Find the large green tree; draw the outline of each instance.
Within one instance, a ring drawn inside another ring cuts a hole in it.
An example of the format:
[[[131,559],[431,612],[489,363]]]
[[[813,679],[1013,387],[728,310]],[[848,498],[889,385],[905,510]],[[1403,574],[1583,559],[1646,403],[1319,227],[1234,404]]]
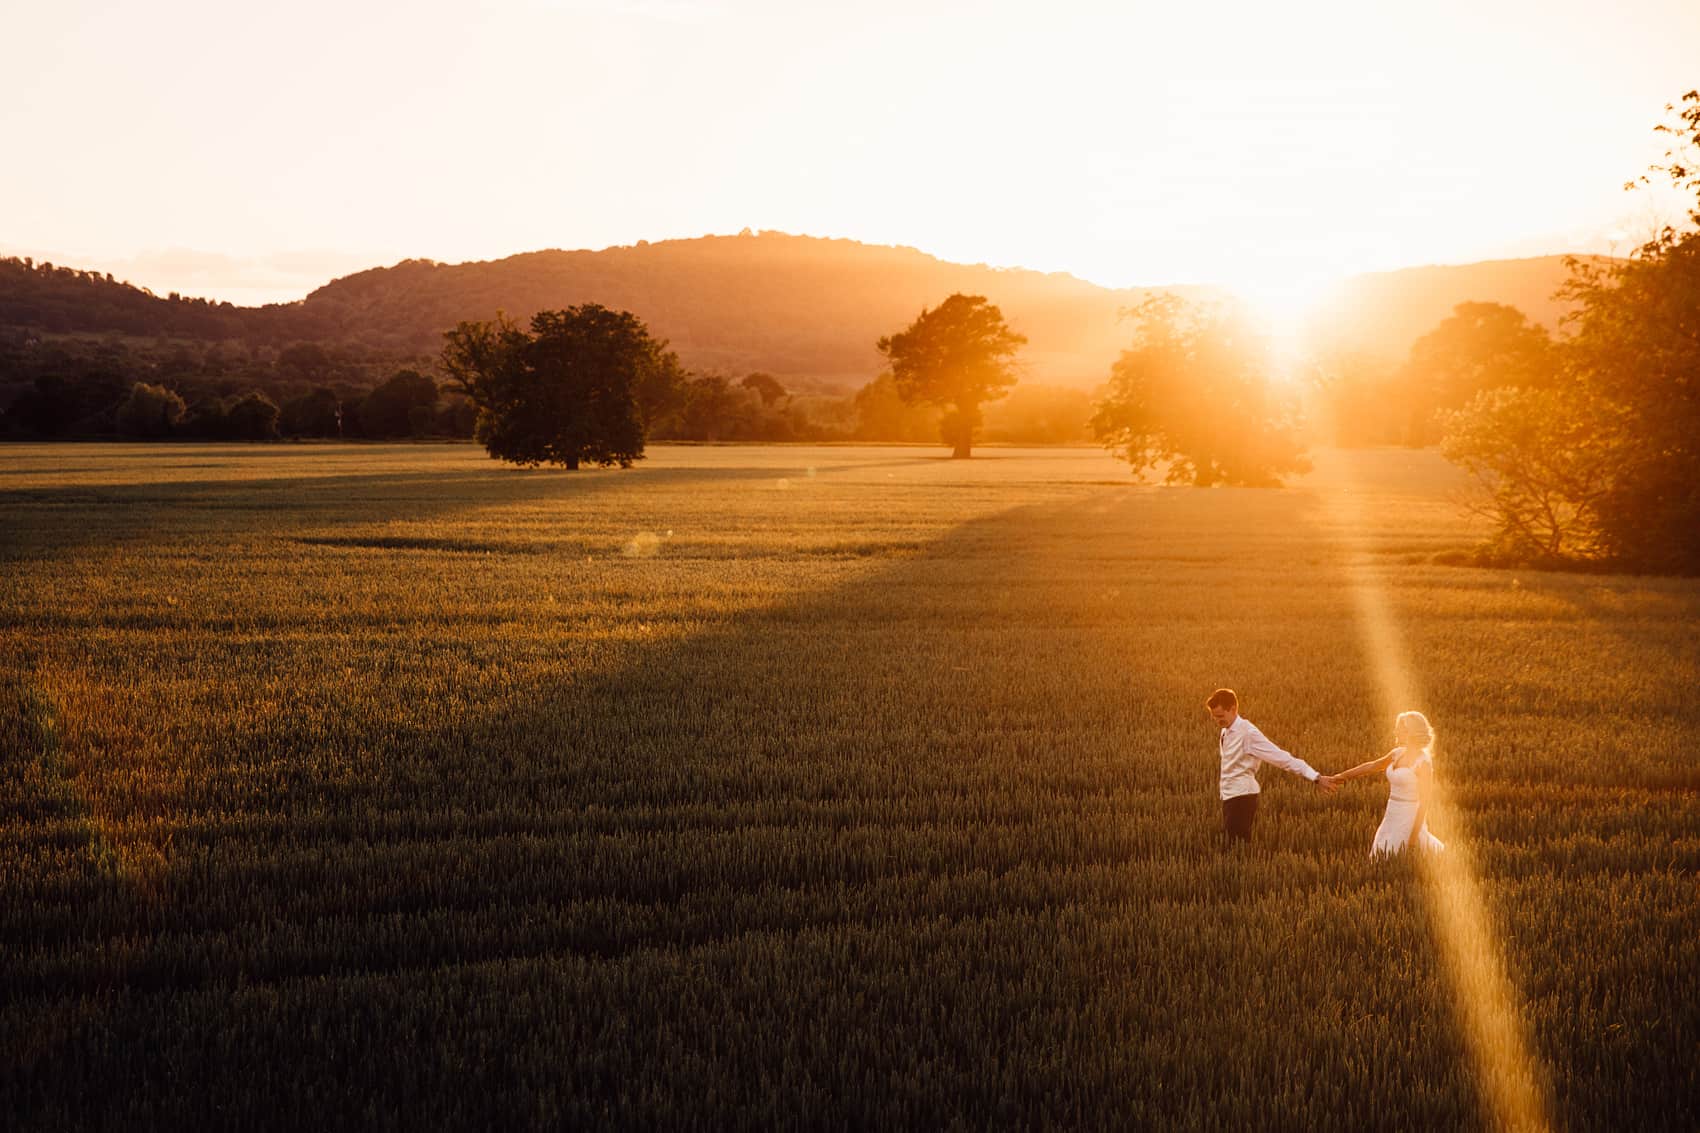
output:
[[[1667,227],[1628,260],[1606,265],[1576,263],[1565,295],[1578,303],[1570,346],[1573,368],[1585,387],[1626,425],[1599,515],[1604,539],[1615,556],[1644,569],[1700,573],[1700,91],[1688,91],[1680,106],[1666,107],[1674,118],[1656,128],[1672,140],[1663,164],[1655,165],[1642,182],[1666,181],[1689,198],[1687,225]]]
[[[154,439],[171,436],[185,417],[186,407],[182,398],[173,391],[162,386],[138,382],[132,388],[130,395],[118,408],[116,414],[116,426],[121,435],[145,439]]]
[[[1547,331],[1513,306],[1486,302],[1467,302],[1456,305],[1452,314],[1415,342],[1391,392],[1406,416],[1403,441],[1418,446],[1434,444],[1441,436],[1440,414],[1461,408],[1485,390],[1507,387],[1538,389],[1550,386],[1555,378],[1557,355]]]
[[[1113,366],[1108,386],[1090,423],[1098,441],[1131,464],[1136,478],[1162,467],[1168,482],[1211,485],[1274,486],[1287,474],[1309,469],[1299,440],[1296,391],[1279,379],[1267,341],[1238,307],[1190,302],[1162,293],[1148,298],[1130,312],[1137,329],[1132,343]]]
[[[307,437],[338,437],[342,431],[342,412],[341,403],[335,391],[328,387],[320,387],[287,401],[280,407],[280,429],[285,435]]]
[[[1504,427],[1507,400],[1483,395],[1452,419],[1447,451],[1486,483],[1503,546],[1527,547],[1528,500],[1545,500],[1570,531],[1551,554],[1608,559],[1633,569],[1700,574],[1700,92],[1690,90],[1660,130],[1673,140],[1665,160],[1640,181],[1667,181],[1690,198],[1688,224],[1669,226],[1624,261],[1571,261],[1572,276],[1560,294],[1574,304],[1569,337],[1560,344],[1561,366],[1553,398],[1520,398],[1521,413],[1568,414],[1580,431],[1567,439],[1560,430]]]
[[[475,434],[494,457],[524,466],[555,464],[576,470],[583,462],[628,467],[642,456],[645,436],[637,395],[646,386],[676,384],[677,360],[635,315],[592,303],[533,315],[529,334],[501,315],[491,322],[463,322],[447,333],[442,359],[451,387],[463,393],[480,409]]]
[[[1469,471],[1482,490],[1476,510],[1496,521],[1490,550],[1497,561],[1555,565],[1569,559],[1592,557],[1607,549],[1601,527],[1602,509],[1610,490],[1622,423],[1604,418],[1601,404],[1576,388],[1528,388],[1513,386],[1483,391],[1463,410],[1441,415],[1447,431],[1440,448],[1445,457]]]
[[[906,404],[938,405],[946,409],[940,427],[954,458],[969,458],[982,403],[1004,396],[1017,380],[1012,359],[1027,339],[1008,328],[999,308],[982,297],[954,293],[934,309],[925,309],[905,331],[879,339],[876,347],[889,361],[897,392]]]
[[[436,382],[410,367],[398,371],[367,394],[358,405],[356,412],[360,435],[373,439],[407,437],[427,434],[433,426],[439,393]]]
[[[251,391],[233,400],[226,406],[223,418],[224,435],[230,439],[241,440],[273,440],[279,436],[278,424],[280,409],[269,397],[258,391]]]

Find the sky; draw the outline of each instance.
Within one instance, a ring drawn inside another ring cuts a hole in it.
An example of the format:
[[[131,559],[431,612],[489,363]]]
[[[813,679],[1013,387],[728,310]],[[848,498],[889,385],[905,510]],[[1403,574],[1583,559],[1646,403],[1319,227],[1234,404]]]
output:
[[[226,0],[1,2],[8,41],[0,71],[0,252],[106,271],[152,289],[247,303],[296,299],[335,276],[407,258],[481,261],[544,248],[594,248],[755,228],[911,246],[949,260],[1070,273],[1109,286],[1215,282],[1280,301],[1352,272],[1572,251],[1625,251],[1679,213],[1671,199],[1622,191],[1665,147],[1652,128],[1700,77],[1700,3],[1684,0],[1431,0],[1423,5],[1299,0],[1086,3],[929,0],[518,0],[233,4]]]

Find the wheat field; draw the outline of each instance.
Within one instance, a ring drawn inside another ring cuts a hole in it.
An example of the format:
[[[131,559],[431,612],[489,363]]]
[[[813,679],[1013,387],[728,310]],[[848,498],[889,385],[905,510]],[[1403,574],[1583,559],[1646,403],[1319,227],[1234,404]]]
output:
[[[1327,771],[1379,755],[1391,744],[1389,659],[1440,735],[1436,762],[1453,800],[1434,828],[1473,869],[1547,1123],[1565,1129],[1692,1128],[1700,1117],[1700,583],[1684,580],[1493,571],[1448,565],[1474,538],[1456,473],[1429,451],[1321,452],[1314,472],[1283,491],[1139,486],[1100,451],[984,449],[966,463],[908,447],[658,447],[633,471],[514,471],[469,446],[9,446],[0,449],[0,874],[6,948],[0,978],[0,1104],[22,1128],[1472,1128],[1497,1120],[1463,1021],[1471,1005],[1444,965],[1442,904],[1413,863],[1368,860],[1386,784],[1352,783],[1331,798],[1271,769],[1250,851],[1219,845],[1215,732],[1201,701],[1221,684],[1274,740]]]

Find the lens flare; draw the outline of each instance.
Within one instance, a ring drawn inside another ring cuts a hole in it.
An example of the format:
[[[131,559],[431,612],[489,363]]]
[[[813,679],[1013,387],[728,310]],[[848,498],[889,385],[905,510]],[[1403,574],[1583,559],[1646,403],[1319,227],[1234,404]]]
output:
[[[1466,836],[1444,787],[1444,771],[1434,779],[1427,810],[1447,828],[1445,851],[1418,855],[1432,932],[1441,953],[1454,1005],[1483,1098],[1498,1128],[1522,1131],[1550,1129],[1544,1077],[1532,1051],[1516,991],[1508,977]],[[1345,485],[1330,484],[1324,491],[1329,519],[1347,556],[1349,585],[1365,653],[1373,668],[1384,718],[1390,726],[1398,711],[1422,707],[1424,702],[1381,577],[1370,553],[1363,496],[1350,475],[1350,457],[1342,457]],[[1445,722],[1436,721],[1444,739]]]

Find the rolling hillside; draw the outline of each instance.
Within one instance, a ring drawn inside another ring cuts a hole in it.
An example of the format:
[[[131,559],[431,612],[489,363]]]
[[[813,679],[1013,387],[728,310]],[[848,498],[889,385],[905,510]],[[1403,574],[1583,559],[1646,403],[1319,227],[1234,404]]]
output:
[[[0,325],[61,333],[92,332],[230,339],[277,345],[294,341],[352,343],[398,355],[435,354],[442,331],[462,319],[490,318],[499,310],[522,320],[538,309],[593,301],[638,313],[693,369],[774,373],[798,388],[847,388],[865,383],[880,367],[873,343],[954,291],[985,294],[1030,341],[1022,359],[1031,380],[1078,386],[1100,383],[1127,336],[1119,314],[1145,292],[1102,288],[1069,275],[949,263],[913,249],[775,233],[748,233],[581,251],[538,251],[490,261],[449,265],[414,259],[332,280],[297,303],[245,308],[174,296],[162,298],[94,273],[0,261]],[[1363,274],[1345,282],[1326,308],[1321,329],[1333,342],[1389,357],[1402,357],[1411,342],[1464,300],[1506,301],[1553,328],[1561,311],[1550,296],[1566,274],[1561,256]]]

